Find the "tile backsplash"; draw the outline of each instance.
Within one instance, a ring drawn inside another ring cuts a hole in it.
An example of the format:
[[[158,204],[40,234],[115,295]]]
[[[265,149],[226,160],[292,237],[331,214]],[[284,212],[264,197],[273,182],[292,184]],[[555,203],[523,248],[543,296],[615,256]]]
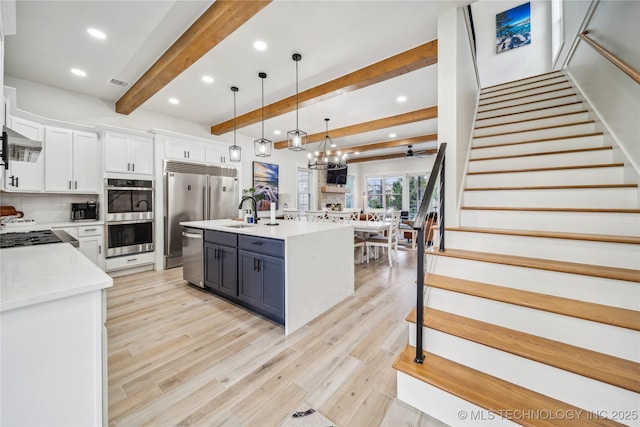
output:
[[[98,195],[59,194],[33,193],[0,193],[0,204],[4,206],[14,206],[16,210],[24,213],[25,217],[29,217],[40,223],[49,223],[66,222],[70,221],[71,203],[79,203],[89,201],[98,201]]]

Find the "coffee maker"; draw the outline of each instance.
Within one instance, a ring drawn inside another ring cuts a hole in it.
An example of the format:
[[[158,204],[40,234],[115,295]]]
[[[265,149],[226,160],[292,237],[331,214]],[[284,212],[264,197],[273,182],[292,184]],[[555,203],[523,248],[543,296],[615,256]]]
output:
[[[93,221],[98,220],[98,204],[94,201],[88,201],[84,203],[71,203],[71,221]]]

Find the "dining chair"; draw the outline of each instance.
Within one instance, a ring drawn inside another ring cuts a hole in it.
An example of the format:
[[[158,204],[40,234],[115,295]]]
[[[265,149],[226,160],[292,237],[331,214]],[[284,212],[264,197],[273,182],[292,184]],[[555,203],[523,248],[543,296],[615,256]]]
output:
[[[400,215],[400,211],[393,211],[390,222],[385,234],[373,235],[366,240],[367,262],[371,253],[372,248],[375,248],[374,257],[378,259],[378,248],[382,247],[382,248],[387,250],[389,263],[390,267],[393,267],[392,250],[395,251],[396,261],[397,259],[398,243]]]
[[[285,221],[286,220],[299,220],[300,218],[300,212],[299,210],[291,209],[283,209],[283,213]]]
[[[354,249],[355,249],[359,248],[360,258],[361,265],[364,261],[364,257],[366,242],[366,240],[357,236],[354,236]],[[367,257],[367,263],[368,261],[368,255]]]
[[[338,223],[347,223],[349,220],[349,214],[343,211],[327,211],[327,215],[328,219],[329,222]]]
[[[324,210],[316,211],[318,210],[307,210],[306,212],[307,216],[307,220],[313,222],[326,222],[327,218],[326,213]]]
[[[386,212],[385,209],[381,208],[368,208],[366,214],[366,220],[369,221],[374,221],[378,222],[380,221],[384,221]]]

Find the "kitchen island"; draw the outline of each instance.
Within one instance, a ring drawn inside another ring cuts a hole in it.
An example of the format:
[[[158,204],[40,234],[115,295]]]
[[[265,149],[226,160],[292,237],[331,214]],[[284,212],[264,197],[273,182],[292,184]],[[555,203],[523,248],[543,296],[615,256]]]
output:
[[[278,225],[271,226],[264,223],[252,225],[230,220],[180,222],[182,226],[204,230],[204,251],[205,287],[219,295],[284,325],[286,335],[291,334],[347,297],[354,292],[354,265],[353,226],[346,224],[335,224],[280,220]],[[218,265],[224,267],[223,260],[236,263],[237,269],[226,267],[230,274],[225,277],[215,275],[218,271]]]
[[[106,343],[104,289],[112,286],[113,280],[69,243],[53,243],[4,249],[0,250],[0,373],[2,377],[0,395],[0,425],[102,425],[106,417]]]

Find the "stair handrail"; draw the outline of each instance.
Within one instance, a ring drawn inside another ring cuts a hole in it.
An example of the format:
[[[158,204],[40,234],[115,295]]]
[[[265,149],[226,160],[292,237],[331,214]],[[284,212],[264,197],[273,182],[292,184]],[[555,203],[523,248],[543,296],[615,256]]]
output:
[[[584,40],[587,44],[591,46],[594,50],[613,64],[630,77],[637,83],[640,83],[640,72],[632,67],[631,65],[625,62],[610,51],[605,48],[593,39],[588,36],[589,30],[586,30],[579,34],[580,39]]]
[[[425,227],[427,220],[433,194],[439,176],[440,179],[439,204],[440,213],[439,224],[439,247],[440,251],[445,251],[445,241],[444,237],[445,223],[444,217],[445,199],[445,152],[447,144],[445,141],[440,146],[419,208],[413,223],[413,229],[417,231],[417,269],[416,292],[416,308],[417,312],[416,329],[416,353],[415,362],[422,364],[424,360],[422,348],[423,348],[423,340],[422,333],[424,302],[424,279]]]

